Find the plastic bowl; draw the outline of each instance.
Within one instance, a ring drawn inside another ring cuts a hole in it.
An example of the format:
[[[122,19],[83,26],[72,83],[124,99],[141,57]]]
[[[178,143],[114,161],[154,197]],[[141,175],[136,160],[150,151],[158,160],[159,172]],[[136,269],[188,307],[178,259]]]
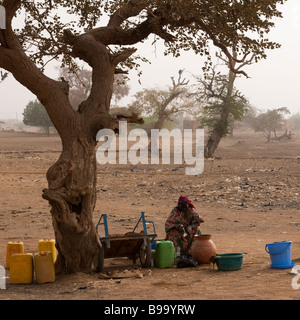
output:
[[[229,253],[225,254],[221,254],[217,256],[214,257],[217,265],[218,266],[218,270],[223,271],[230,271],[239,270],[241,269],[243,265],[243,261],[244,253]]]

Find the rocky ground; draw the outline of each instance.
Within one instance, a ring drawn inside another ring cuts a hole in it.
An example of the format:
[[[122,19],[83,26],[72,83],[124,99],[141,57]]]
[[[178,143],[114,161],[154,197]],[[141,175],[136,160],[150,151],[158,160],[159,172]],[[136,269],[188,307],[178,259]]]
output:
[[[245,252],[243,268],[239,271],[227,272],[219,271],[211,265],[200,265],[195,268],[181,269],[173,268],[161,269],[157,268],[141,269],[139,265],[133,266],[131,260],[124,258],[106,259],[104,274],[78,274],[57,277],[55,282],[46,284],[12,285],[7,277],[6,290],[0,290],[0,299],[5,299],[108,300],[155,299],[170,300],[177,299],[192,300],[215,299],[298,299],[300,292],[292,288],[292,281],[295,276],[290,269],[270,269],[270,257],[265,251],[265,244],[277,241],[292,241],[292,258],[295,262],[300,261],[300,169],[300,133],[295,133],[292,140],[266,143],[260,135],[249,132],[237,132],[233,138],[227,138],[222,141],[215,158],[206,160],[203,174],[196,176],[186,176],[184,165],[107,165],[98,167],[97,203],[94,218],[96,224],[102,213],[108,214],[110,233],[124,233],[132,230],[140,216],[141,211],[145,212],[147,219],[155,223],[158,239],[164,238],[164,222],[180,195],[185,194],[192,200],[205,221],[201,227],[203,233],[210,233],[219,253]],[[54,238],[49,204],[41,198],[42,189],[48,186],[45,177],[46,169],[59,158],[61,147],[59,136],[46,137],[39,134],[0,132],[0,264],[5,265],[6,246],[9,241],[23,241],[27,253],[37,252],[37,242],[41,239]]]

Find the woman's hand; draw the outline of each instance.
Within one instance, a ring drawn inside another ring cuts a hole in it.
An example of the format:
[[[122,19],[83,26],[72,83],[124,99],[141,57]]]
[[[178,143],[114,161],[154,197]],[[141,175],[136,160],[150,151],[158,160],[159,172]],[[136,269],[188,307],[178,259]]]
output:
[[[189,235],[190,234],[193,232],[193,225],[189,225],[186,229],[186,231]]]
[[[199,228],[199,225],[197,224],[193,224],[189,225],[186,229],[186,232],[189,234],[194,233],[192,232],[196,233],[198,228]]]
[[[185,229],[184,231],[184,226],[181,224],[176,224],[175,228],[177,228],[175,229],[182,233],[184,233]]]

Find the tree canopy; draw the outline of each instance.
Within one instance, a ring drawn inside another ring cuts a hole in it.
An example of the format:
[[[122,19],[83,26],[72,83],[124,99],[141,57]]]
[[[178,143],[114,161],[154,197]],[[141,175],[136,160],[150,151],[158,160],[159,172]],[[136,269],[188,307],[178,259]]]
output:
[[[6,29],[0,32],[0,67],[13,73],[16,79],[34,93],[46,108],[52,121],[59,131],[61,125],[55,114],[60,113],[62,118],[70,114],[70,110],[52,108],[48,109],[44,100],[48,100],[41,89],[45,84],[42,80],[47,80],[39,73],[49,61],[58,60],[64,65],[76,67],[79,58],[93,67],[93,85],[87,103],[80,108],[78,112],[89,109],[90,113],[109,113],[104,103],[95,102],[103,92],[103,88],[99,87],[99,80],[107,71],[107,64],[99,63],[100,57],[105,57],[116,72],[125,72],[125,65],[130,68],[134,66],[132,56],[137,48],[128,47],[146,40],[151,34],[166,41],[166,54],[180,55],[181,50],[194,50],[196,54],[207,55],[209,65],[209,46],[211,42],[223,51],[228,58],[231,68],[240,74],[245,71],[235,69],[234,62],[242,62],[250,53],[254,53],[256,60],[266,57],[266,49],[273,49],[280,46],[266,37],[274,23],[273,19],[282,16],[277,6],[287,0],[184,0],[120,0],[116,1],[106,0],[85,1],[63,0],[38,0],[34,1],[18,0],[2,0],[0,3],[5,7],[7,16]],[[15,15],[25,17],[18,29],[12,27],[12,21]],[[34,62],[39,69],[24,78],[24,70],[32,68]],[[61,91],[68,92],[68,86],[63,82],[55,83]],[[234,48],[238,54],[237,59],[231,55],[228,48]],[[37,77],[41,77],[39,81],[40,86],[36,85]],[[95,121],[99,120],[95,115]]]
[[[204,103],[202,115],[200,117],[201,125],[207,128],[210,133],[216,128],[220,133],[222,137],[229,133],[229,116],[232,116],[234,120],[240,120],[246,111],[248,103],[247,99],[233,86],[233,80],[230,84],[230,76],[217,73],[214,68],[211,74],[205,79],[199,79],[200,88],[199,89],[199,99]],[[221,116],[227,106],[228,117],[226,122],[220,122]],[[230,93],[228,95],[229,87],[232,86]]]
[[[34,101],[30,101],[25,108],[23,114],[23,121],[25,125],[41,127],[45,130],[48,135],[50,134],[50,130],[49,132],[50,127],[54,127],[43,105],[37,100]]]
[[[180,54],[181,49],[187,50],[191,49],[202,55],[209,53],[208,42],[211,41],[229,56],[228,47],[233,47],[243,55],[253,52],[258,59],[266,57],[265,49],[272,49],[279,46],[265,37],[274,25],[273,17],[282,17],[277,8],[277,4],[282,4],[287,0],[264,0],[260,1],[246,0],[121,0],[114,1],[106,0],[83,1],[65,0],[39,0],[33,1],[11,0],[1,0],[8,14],[8,23],[9,25],[15,13],[25,15],[23,26],[14,32],[23,48],[34,61],[43,66],[51,59],[60,59],[66,64],[70,63],[72,59],[78,57],[90,63],[90,59],[79,47],[83,42],[88,43],[88,35],[106,46],[127,46],[143,41],[152,33],[166,41],[166,53],[171,53],[176,56]],[[9,47],[10,41],[2,35],[0,39],[2,47]],[[107,26],[99,26],[107,15],[110,17]],[[111,53],[117,59],[121,53],[117,49]],[[254,34],[258,35],[254,39]]]
[[[286,120],[284,117],[285,114],[289,114],[291,112],[285,107],[281,107],[283,108],[280,108],[269,110],[258,115],[258,116],[253,119],[252,123],[252,127],[255,131],[256,132],[262,132],[266,136],[267,142],[270,142],[272,135],[273,132],[276,139],[276,132],[286,126]]]

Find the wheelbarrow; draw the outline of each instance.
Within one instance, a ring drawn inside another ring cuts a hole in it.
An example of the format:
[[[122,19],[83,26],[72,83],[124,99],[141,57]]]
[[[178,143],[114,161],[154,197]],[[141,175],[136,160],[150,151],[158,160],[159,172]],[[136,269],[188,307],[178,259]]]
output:
[[[96,226],[100,241],[102,245],[104,258],[127,257],[133,260],[134,265],[136,263],[136,259],[139,257],[141,264],[141,266],[146,268],[151,266],[151,243],[157,236],[154,223],[151,221],[146,221],[144,212],[141,212],[141,216],[132,231],[124,234],[109,234],[108,225],[108,218],[106,214],[102,214]],[[104,226],[104,230],[105,236],[100,236],[99,226]],[[149,233],[147,227],[148,223],[152,225],[152,233]],[[136,231],[141,224],[142,226],[142,231],[136,233]]]

